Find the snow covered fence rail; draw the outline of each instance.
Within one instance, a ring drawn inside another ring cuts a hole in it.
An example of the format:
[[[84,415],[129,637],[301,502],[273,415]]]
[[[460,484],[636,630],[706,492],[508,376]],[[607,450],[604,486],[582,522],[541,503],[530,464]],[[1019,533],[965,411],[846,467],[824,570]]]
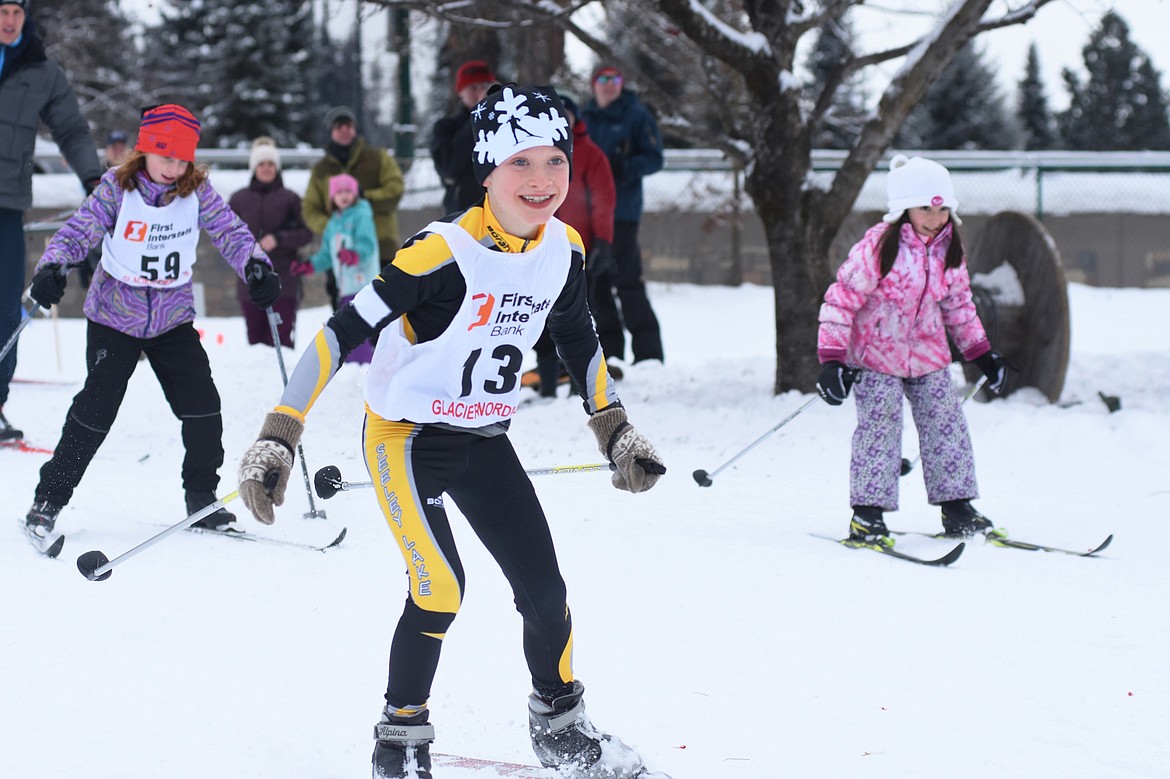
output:
[[[1170,152],[1133,152],[913,151],[937,159],[954,171],[966,237],[974,237],[987,217],[1006,211],[1026,213],[1042,221],[1058,246],[1070,281],[1110,287],[1170,286],[1170,222],[1164,218],[1170,198]],[[648,280],[695,283],[771,283],[768,252],[761,224],[743,190],[743,174],[715,149],[666,150],[666,169],[644,179],[646,211],[639,236]],[[420,154],[405,165],[406,192],[399,206],[399,220],[404,236],[441,214],[442,189],[428,156]],[[83,194],[75,176],[69,173],[34,175],[34,206],[28,227],[50,232],[60,225],[46,216],[79,205]],[[200,149],[198,160],[213,167],[212,184],[226,197],[248,185],[247,150],[236,149]],[[321,156],[319,149],[282,149],[284,183],[301,194],[308,183],[308,167]],[[860,221],[885,208],[885,165],[879,165],[860,193],[853,210]],[[813,152],[813,183],[826,187],[845,152],[825,150]],[[38,257],[43,239],[29,235],[29,258]],[[857,225],[846,223],[841,241],[849,239]],[[209,301],[209,314],[218,311],[216,301]],[[61,312],[71,316],[68,300]]]

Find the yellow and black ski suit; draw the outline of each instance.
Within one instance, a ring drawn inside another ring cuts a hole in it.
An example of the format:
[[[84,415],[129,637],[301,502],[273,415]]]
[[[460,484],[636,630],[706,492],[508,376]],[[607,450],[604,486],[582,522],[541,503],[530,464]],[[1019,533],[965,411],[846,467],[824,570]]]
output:
[[[477,427],[381,417],[367,403],[363,450],[379,503],[404,557],[411,587],[392,642],[386,703],[406,714],[426,706],[446,630],[454,620],[464,592],[465,576],[443,503],[450,498],[503,571],[514,592],[516,607],[523,619],[523,648],[536,691],[554,693],[573,680],[571,616],[548,524],[531,483],[506,434],[508,420]],[[467,284],[447,241],[432,229],[413,236],[364,292],[332,317],[297,364],[277,410],[303,419],[347,352],[400,318],[403,336],[413,345],[439,338],[449,328],[467,293]],[[571,256],[563,286],[548,312],[547,327],[571,376],[582,389],[586,411],[591,414],[618,402],[587,307],[583,244],[576,230],[553,221],[530,240],[506,234],[490,210],[490,199],[446,220],[464,229],[481,246],[500,252],[500,262],[508,262],[508,253],[532,251],[552,229],[565,229]],[[375,391],[377,355],[367,381],[367,398]]]

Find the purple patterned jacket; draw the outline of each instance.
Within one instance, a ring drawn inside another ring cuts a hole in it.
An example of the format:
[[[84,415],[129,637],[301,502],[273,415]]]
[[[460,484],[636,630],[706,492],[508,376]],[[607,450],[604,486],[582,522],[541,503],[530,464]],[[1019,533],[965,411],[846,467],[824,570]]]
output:
[[[155,337],[195,319],[194,299],[191,284],[173,288],[134,287],[115,280],[100,264],[94,272],[84,305],[84,313],[88,319],[134,337],[146,339]],[[48,265],[75,265],[83,262],[89,250],[100,243],[105,234],[112,231],[116,225],[124,194],[114,178],[114,169],[106,172],[92,194],[55,234],[37,265],[37,271]],[[213,244],[242,279],[246,263],[255,258],[271,266],[269,259],[246,226],[206,180],[193,194],[199,201],[199,227],[207,233]],[[173,187],[151,181],[145,173],[138,173],[136,183],[145,203],[151,206],[161,206],[164,194]]]

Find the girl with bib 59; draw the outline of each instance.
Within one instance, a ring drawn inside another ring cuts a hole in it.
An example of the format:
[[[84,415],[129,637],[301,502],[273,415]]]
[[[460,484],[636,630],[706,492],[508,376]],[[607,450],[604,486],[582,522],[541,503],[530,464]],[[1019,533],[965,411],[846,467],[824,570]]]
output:
[[[43,466],[26,523],[37,535],[48,536],[114,422],[130,379],[143,354],[157,377],[174,415],[181,421],[185,454],[182,477],[188,515],[216,501],[217,472],[224,460],[219,394],[213,381],[209,361],[194,326],[195,312],[191,281],[200,230],[204,230],[225,259],[248,284],[252,300],[264,309],[279,297],[279,280],[256,238],[209,184],[206,170],[193,165],[201,124],[183,106],[168,104],[145,109],[135,148],[123,164],[106,172],[91,195],[52,238],[37,266],[30,293],[35,301],[46,308],[63,298],[69,267],[84,262],[90,248],[101,243],[101,260],[95,270],[83,305],[87,320],[87,380],[69,409],[54,456]],[[205,527],[223,527],[235,517],[223,508],[197,523]]]

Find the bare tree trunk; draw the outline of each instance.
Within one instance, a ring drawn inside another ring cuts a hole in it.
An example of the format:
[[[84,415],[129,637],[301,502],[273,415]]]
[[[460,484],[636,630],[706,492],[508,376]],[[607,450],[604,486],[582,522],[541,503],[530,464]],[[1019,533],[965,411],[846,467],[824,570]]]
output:
[[[776,367],[774,391],[778,393],[794,389],[806,392],[814,386],[819,368],[816,352],[819,307],[825,291],[832,278],[828,258],[828,242],[821,237],[825,231],[823,219],[806,213],[799,196],[785,198],[765,185],[765,190],[752,193],[763,226],[770,258],[775,303]],[[798,182],[804,178],[793,169],[802,167],[799,158],[786,164],[785,178],[793,175]],[[774,181],[774,177],[759,177]]]

